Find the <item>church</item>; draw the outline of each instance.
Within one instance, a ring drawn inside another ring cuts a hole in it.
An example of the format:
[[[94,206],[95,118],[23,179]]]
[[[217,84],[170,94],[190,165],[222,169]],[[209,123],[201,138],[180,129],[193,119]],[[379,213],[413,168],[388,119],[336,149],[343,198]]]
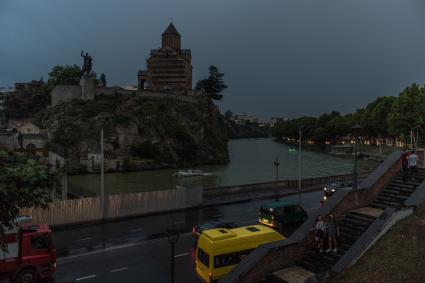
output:
[[[138,75],[138,90],[161,91],[183,91],[192,90],[192,76],[191,53],[191,49],[181,49],[181,36],[173,24],[171,22],[162,35],[162,47],[158,49],[153,49],[151,50],[149,59],[147,59],[147,70],[139,70]]]

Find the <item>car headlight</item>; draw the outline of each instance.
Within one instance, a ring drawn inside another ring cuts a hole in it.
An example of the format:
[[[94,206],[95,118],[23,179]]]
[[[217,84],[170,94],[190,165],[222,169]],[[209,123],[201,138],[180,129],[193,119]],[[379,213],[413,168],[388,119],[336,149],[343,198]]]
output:
[[[327,198],[325,195],[323,198],[326,202]]]

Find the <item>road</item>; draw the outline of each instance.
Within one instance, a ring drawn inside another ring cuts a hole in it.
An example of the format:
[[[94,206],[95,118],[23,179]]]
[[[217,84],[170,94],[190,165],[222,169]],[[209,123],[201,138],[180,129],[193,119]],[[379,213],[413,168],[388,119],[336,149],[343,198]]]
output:
[[[176,282],[188,283],[193,282],[198,282],[194,269],[194,242],[190,231],[192,227],[215,218],[225,219],[243,225],[248,225],[256,222],[258,208],[264,203],[270,202],[270,198],[241,203],[198,209],[194,209],[181,212],[137,218],[131,220],[61,231],[55,231],[53,235],[60,254],[67,254],[58,259],[58,268],[54,281],[63,283],[74,282],[85,282],[89,283],[100,282],[156,282],[168,282],[170,277],[170,246],[164,234],[167,226],[172,223],[177,223],[183,229],[176,247],[175,260]],[[302,202],[306,210],[310,211],[319,207],[319,202],[322,192],[303,193]],[[294,195],[282,199],[297,201],[298,196]],[[291,231],[284,231],[284,235]]]

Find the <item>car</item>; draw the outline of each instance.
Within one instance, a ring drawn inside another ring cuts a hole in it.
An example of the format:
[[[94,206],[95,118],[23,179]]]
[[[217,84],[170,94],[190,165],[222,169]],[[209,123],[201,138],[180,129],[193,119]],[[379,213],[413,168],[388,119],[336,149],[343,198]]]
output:
[[[330,196],[332,196],[335,191],[339,189],[347,188],[351,188],[353,183],[351,182],[353,181],[343,181],[341,182],[335,182],[331,183],[324,187],[323,191],[323,195],[320,201],[320,207],[323,207],[328,200]]]
[[[262,205],[258,213],[258,220],[261,224],[275,228],[280,230],[286,225],[288,225],[303,222],[308,218],[307,212],[305,211],[301,205],[286,201],[277,200],[277,201],[272,202]]]
[[[201,233],[206,230],[217,228],[222,228],[231,229],[236,228],[239,226],[235,223],[224,220],[220,220],[214,219],[216,220],[209,221],[203,224],[198,226],[194,226],[192,229],[192,234],[195,239],[198,239]]]

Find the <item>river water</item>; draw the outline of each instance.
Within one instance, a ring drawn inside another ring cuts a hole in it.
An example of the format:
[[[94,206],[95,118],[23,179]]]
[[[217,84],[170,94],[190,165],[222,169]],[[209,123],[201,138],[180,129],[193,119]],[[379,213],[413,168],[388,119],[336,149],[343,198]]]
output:
[[[170,169],[164,169],[147,171],[105,174],[105,191],[110,194],[158,190],[174,188],[178,185],[189,187],[209,187],[244,184],[273,181],[276,177],[275,168],[273,164],[277,155],[280,163],[279,170],[279,179],[298,179],[298,151],[292,152],[288,149],[293,147],[284,144],[278,143],[269,138],[267,139],[241,139],[229,141],[230,164],[225,165],[209,166],[201,166],[190,169],[201,169],[205,172],[213,173],[209,176],[186,178],[177,178],[172,175],[178,170]],[[302,167],[301,174],[302,178],[314,177],[352,173],[353,169],[353,159],[334,157],[325,153],[309,151],[302,151]],[[68,186],[71,193],[81,196],[89,196],[98,195],[100,191],[100,174],[73,175],[68,178]],[[370,169],[377,165],[373,162],[361,161],[360,168],[364,170]]]

